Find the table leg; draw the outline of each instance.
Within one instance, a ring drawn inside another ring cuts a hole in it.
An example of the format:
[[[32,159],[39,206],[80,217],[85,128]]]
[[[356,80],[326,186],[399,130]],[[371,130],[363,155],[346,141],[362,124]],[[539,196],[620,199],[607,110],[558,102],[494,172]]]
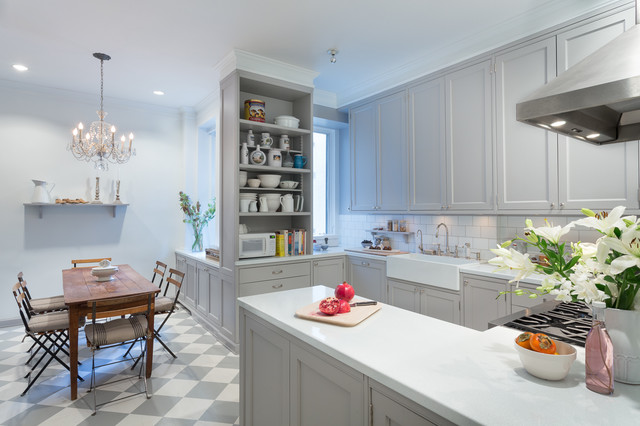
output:
[[[79,307],[76,305],[71,305],[68,310],[69,314],[69,326],[70,366],[70,378],[71,400],[77,399],[77,387],[78,365],[78,334],[79,312]]]
[[[149,330],[151,333],[151,338],[147,340],[147,349],[146,370],[146,377],[150,379],[153,366],[153,345],[155,338],[153,333],[154,327],[154,303],[152,303],[151,310],[149,317],[148,324]]]

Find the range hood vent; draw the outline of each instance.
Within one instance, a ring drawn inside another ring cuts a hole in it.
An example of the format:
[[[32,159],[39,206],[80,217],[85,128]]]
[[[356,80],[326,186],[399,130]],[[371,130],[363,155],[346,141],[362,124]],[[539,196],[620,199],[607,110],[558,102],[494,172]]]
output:
[[[578,139],[599,145],[640,139],[640,25],[631,28],[535,92],[528,98],[516,106],[516,116],[517,120]]]

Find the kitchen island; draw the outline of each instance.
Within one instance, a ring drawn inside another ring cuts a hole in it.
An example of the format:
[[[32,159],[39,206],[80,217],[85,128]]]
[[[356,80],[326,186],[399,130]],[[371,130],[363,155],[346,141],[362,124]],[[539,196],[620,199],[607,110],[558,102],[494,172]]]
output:
[[[290,425],[318,424],[321,415],[325,424],[350,425],[384,424],[388,417],[401,424],[476,424],[506,425],[523,424],[636,424],[640,414],[640,387],[615,383],[615,393],[611,396],[596,394],[586,389],[584,381],[584,349],[578,348],[577,358],[567,378],[556,382],[537,379],[525,371],[512,344],[518,330],[500,327],[480,332],[384,304],[381,310],[355,327],[342,327],[295,318],[294,311],[334,293],[332,288],[317,286],[287,291],[240,298],[241,366],[240,388],[241,422],[246,425]]]

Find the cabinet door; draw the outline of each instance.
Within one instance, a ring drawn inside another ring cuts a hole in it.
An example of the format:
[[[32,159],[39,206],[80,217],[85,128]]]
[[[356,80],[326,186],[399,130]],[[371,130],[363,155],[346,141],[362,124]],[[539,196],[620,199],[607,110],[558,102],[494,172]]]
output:
[[[209,282],[210,278],[209,273],[209,269],[205,265],[198,263],[196,267],[197,271],[197,277],[196,282],[197,284],[195,294],[196,292],[196,309],[200,312],[204,314],[208,314],[209,308]]]
[[[508,313],[507,307],[510,302],[507,295],[498,296],[500,291],[507,290],[507,280],[493,280],[475,276],[463,275],[464,317],[464,326],[472,328],[481,331],[488,330],[488,322],[504,316]]]
[[[421,295],[421,313],[428,316],[459,325],[461,324],[460,305],[460,296],[457,294],[450,293],[433,289],[423,289]]]
[[[362,297],[382,302],[386,302],[386,264],[367,259],[350,256],[350,278],[349,282],[354,288],[356,296],[362,296]]]
[[[186,270],[185,279],[183,282],[185,297],[184,301],[189,309],[195,309],[196,305],[196,287],[197,273],[196,262],[190,259],[186,259]]]
[[[370,425],[374,426],[416,426],[437,425],[433,423],[383,394],[372,388],[371,393],[371,402],[372,406],[371,413],[372,417]]]
[[[176,255],[176,269],[182,272],[183,272],[187,271],[187,267],[186,258],[182,256],[178,255]],[[183,283],[179,299],[183,303],[185,298],[186,292],[186,282],[183,282]]]
[[[363,375],[353,376],[334,365],[292,344],[290,347],[291,353],[290,387],[291,391],[290,415],[291,423],[298,426],[313,425],[329,425],[362,426],[365,415],[365,402],[364,379]]]
[[[420,299],[419,288],[411,284],[388,279],[387,281],[388,291],[388,304],[420,314]]]
[[[498,209],[550,209],[552,204],[557,205],[558,201],[557,160],[557,134],[543,129],[516,121],[516,105],[537,89],[550,81],[556,74],[556,61],[555,38],[549,38],[496,57],[496,84],[498,187]],[[533,167],[524,167],[530,163]]]
[[[489,210],[493,208],[492,173],[492,111],[490,66],[492,61],[488,60],[452,73],[445,77],[446,89],[446,150],[447,172],[447,208],[461,210]]]
[[[402,91],[379,100],[377,104],[378,122],[377,128],[378,132],[378,204],[378,210],[391,211],[407,211],[407,185],[408,179],[407,160],[407,151],[408,147],[407,136],[406,93]]]
[[[578,209],[585,207],[592,209],[609,209],[619,205],[624,205],[630,208],[638,208],[637,190],[638,186],[638,142],[634,141],[600,146],[593,145],[564,136],[559,136],[559,200],[561,208]],[[558,75],[629,28],[634,24],[634,10],[630,9],[612,16],[593,22],[558,35]]]
[[[350,117],[351,139],[351,210],[358,211],[376,211],[377,201],[376,132],[376,104],[372,102],[351,110]]]
[[[223,301],[222,282],[219,271],[209,269],[209,277],[208,306],[208,310],[207,314],[212,323],[219,326],[222,322]]]
[[[344,272],[344,257],[339,258],[318,260],[313,261],[313,285],[324,285],[332,288],[345,281]]]
[[[245,317],[243,340],[240,345],[241,353],[241,384],[242,424],[249,425],[282,426],[289,425],[289,406],[290,394],[289,387],[290,357],[288,340],[251,318]]]
[[[409,166],[410,173],[409,210],[441,210],[446,203],[445,144],[445,102],[444,77],[418,85],[409,89]]]

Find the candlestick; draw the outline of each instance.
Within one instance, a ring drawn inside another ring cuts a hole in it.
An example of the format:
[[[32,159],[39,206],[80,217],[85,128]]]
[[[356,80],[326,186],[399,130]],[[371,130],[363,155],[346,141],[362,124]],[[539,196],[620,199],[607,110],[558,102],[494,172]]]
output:
[[[120,191],[120,180],[117,180],[116,183],[116,198],[114,202],[114,204],[123,204],[121,200],[120,199],[119,193]]]
[[[100,200],[99,178],[100,177],[96,177],[96,181],[95,198],[91,203],[94,204],[103,204]]]

